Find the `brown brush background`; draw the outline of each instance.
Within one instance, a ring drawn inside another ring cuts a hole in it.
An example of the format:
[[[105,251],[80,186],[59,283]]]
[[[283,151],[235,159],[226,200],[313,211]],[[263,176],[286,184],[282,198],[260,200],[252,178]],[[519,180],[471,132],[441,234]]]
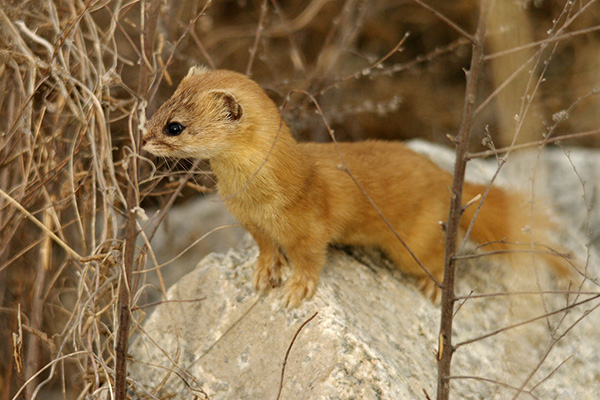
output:
[[[141,57],[142,6],[149,7],[148,2],[63,0],[47,1],[1,1],[0,8],[0,189],[25,209],[20,209],[3,196],[0,200],[0,400],[10,399],[33,376],[19,397],[80,399],[113,380],[116,293],[119,280],[125,208],[126,165],[131,161],[131,133],[136,122],[133,112],[141,103],[137,93],[142,63],[152,70],[148,116],[168,97],[189,67],[198,64],[250,73],[284,109],[284,115],[299,140],[331,141],[322,118],[328,120],[338,140],[421,138],[451,146],[448,136],[456,134],[462,111],[465,81],[463,69],[469,66],[471,43],[434,13],[411,0],[320,0],[302,1],[264,0],[167,1],[160,11],[152,60]],[[490,22],[486,55],[523,47],[485,61],[477,105],[501,88],[475,115],[471,150],[487,149],[491,140],[496,147],[510,146],[520,121],[517,143],[541,140],[549,131],[552,136],[592,132],[567,142],[571,145],[600,147],[600,5],[587,1],[513,0],[497,2]],[[471,34],[477,17],[476,0],[427,0],[428,5]],[[165,204],[174,190],[173,182],[150,178],[151,165],[141,158],[138,198],[142,205]],[[138,291],[145,281],[145,274],[136,274],[132,288]],[[557,29],[577,15],[560,34],[576,33],[555,41]],[[197,182],[210,185],[210,173],[199,174]],[[85,259],[77,261],[67,254],[67,246]],[[324,112],[319,115],[307,93],[314,97]],[[142,251],[138,265],[143,265],[149,253]],[[194,189],[187,189],[185,197],[196,197]],[[51,230],[65,245],[49,238]],[[408,32],[398,51],[390,53]],[[166,174],[169,167],[159,169],[158,178]],[[35,217],[46,229],[31,222]]]

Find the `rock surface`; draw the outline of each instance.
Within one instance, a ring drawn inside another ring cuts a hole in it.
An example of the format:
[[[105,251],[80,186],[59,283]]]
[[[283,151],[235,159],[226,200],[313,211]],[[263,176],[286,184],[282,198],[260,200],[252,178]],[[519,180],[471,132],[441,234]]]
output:
[[[167,288],[196,267],[199,260],[212,252],[225,252],[239,244],[245,234],[244,230],[237,221],[226,209],[224,204],[215,193],[211,193],[196,201],[189,201],[179,205],[171,210],[157,230],[151,243],[155,258],[159,265],[168,264],[167,268],[161,268],[163,281]],[[148,301],[158,301],[162,295],[158,289],[147,293]],[[147,278],[148,283],[158,288],[160,285],[155,275],[150,274]],[[150,223],[144,229],[148,235],[153,229],[157,218],[153,218]],[[161,212],[156,210],[147,210],[149,217],[155,217]],[[139,237],[139,246],[143,245],[144,241]]]
[[[258,251],[248,236],[239,247],[224,254],[211,254],[168,290],[168,302],[158,305],[137,331],[131,349],[130,374],[137,398],[162,398],[259,399],[276,399],[284,370],[280,399],[417,399],[434,398],[437,372],[436,357],[440,311],[417,290],[414,280],[403,275],[376,251],[365,249],[332,248],[315,297],[297,309],[280,308],[281,288],[259,295],[253,292],[250,276]],[[457,348],[452,365],[452,375],[465,378],[452,380],[452,399],[511,399],[523,384],[525,388],[519,399],[600,399],[600,312],[596,310],[600,303],[597,298],[565,313],[554,315]],[[600,212],[598,202],[600,179],[600,153],[582,150],[572,151],[568,158],[559,150],[544,153],[539,164],[525,156],[513,157],[498,182],[527,189],[531,172],[535,172],[535,184],[543,189],[565,222],[561,242],[588,263],[588,277],[600,277],[599,254]],[[470,298],[457,310],[453,343],[465,341],[564,307],[567,301],[565,294],[521,295]],[[459,295],[561,289],[560,285],[545,268],[513,268],[478,257],[460,266],[457,288]],[[452,151],[421,142],[413,142],[410,146],[448,167],[453,161]],[[494,163],[472,163],[469,178],[479,181],[494,174]],[[598,284],[587,282],[582,290],[600,292]],[[184,217],[181,226],[171,227],[180,233],[187,230]],[[572,304],[576,295],[569,295],[568,300]],[[578,302],[591,296],[579,295]],[[554,340],[566,333],[556,344]]]

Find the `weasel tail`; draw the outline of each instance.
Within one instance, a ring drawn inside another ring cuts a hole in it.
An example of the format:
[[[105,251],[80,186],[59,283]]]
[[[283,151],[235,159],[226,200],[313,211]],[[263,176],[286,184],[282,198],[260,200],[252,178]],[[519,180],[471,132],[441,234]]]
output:
[[[444,235],[441,221],[447,220],[452,176],[426,157],[412,151],[399,142],[369,141],[354,143],[297,143],[273,102],[257,84],[244,75],[224,70],[211,71],[194,67],[182,81],[172,97],[160,107],[146,125],[143,143],[144,150],[159,156],[197,158],[207,159],[218,180],[218,191],[229,210],[253,236],[260,250],[253,276],[254,287],[262,291],[281,284],[281,264],[288,263],[293,271],[283,290],[284,305],[296,306],[315,293],[321,270],[326,260],[328,244],[333,243],[380,248],[403,271],[416,277],[424,293],[435,301],[441,292],[415,260],[414,255],[438,281],[443,281]],[[526,252],[534,242],[535,255],[554,265],[562,274],[567,270],[563,259],[550,253],[547,231],[552,228],[547,215],[539,214],[530,220],[529,206],[524,197],[492,186],[470,231],[470,239],[482,246],[482,251],[500,252],[515,263],[532,261]],[[464,236],[478,207],[478,201],[466,207],[461,225]],[[486,187],[466,184],[463,197],[467,201],[485,192]],[[413,254],[399,241],[397,235],[401,237]]]
[[[530,264],[532,260],[532,252],[536,259],[553,267],[558,276],[562,278],[572,276],[572,270],[566,256],[565,252],[554,244],[550,233],[558,228],[551,220],[551,214],[541,202],[536,202],[533,207],[524,195],[517,193],[512,193],[497,187],[491,187],[478,213],[479,200],[466,208],[461,219],[461,229],[464,234],[468,230],[476,211],[477,216],[471,230],[471,239],[481,245],[481,250],[495,252],[502,254],[516,267],[520,264]],[[463,192],[463,199],[471,199],[478,195],[483,195],[488,186],[476,185],[466,183]]]

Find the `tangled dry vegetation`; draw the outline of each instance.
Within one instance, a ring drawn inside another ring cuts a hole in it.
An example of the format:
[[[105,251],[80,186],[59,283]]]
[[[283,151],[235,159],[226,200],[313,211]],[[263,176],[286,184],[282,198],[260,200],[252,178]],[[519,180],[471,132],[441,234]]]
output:
[[[140,130],[146,115],[156,109],[191,65],[200,64],[243,71],[259,81],[280,105],[286,101],[285,116],[301,140],[328,140],[324,117],[342,141],[370,137],[397,139],[419,137],[448,144],[446,134],[455,134],[460,120],[465,81],[462,68],[468,66],[471,45],[458,30],[474,31],[478,2],[429,0],[427,8],[419,1],[318,0],[283,2],[276,0],[188,0],[177,2],[102,0],[3,1],[0,7],[0,289],[0,399],[25,398],[95,398],[101,389],[117,384],[119,308],[131,298],[133,330],[142,317],[147,275],[162,275],[153,265],[149,237],[142,237],[135,249],[137,230],[145,225],[143,207],[157,203],[166,210],[187,191],[212,183],[208,171],[195,170],[195,183],[189,183],[186,168],[166,181],[138,149]],[[498,1],[490,22],[485,63],[474,120],[472,149],[485,149],[567,135],[577,137],[569,143],[599,146],[600,8],[595,0]],[[323,115],[316,115],[311,96],[321,105]],[[133,272],[131,280],[122,278],[129,267]]]

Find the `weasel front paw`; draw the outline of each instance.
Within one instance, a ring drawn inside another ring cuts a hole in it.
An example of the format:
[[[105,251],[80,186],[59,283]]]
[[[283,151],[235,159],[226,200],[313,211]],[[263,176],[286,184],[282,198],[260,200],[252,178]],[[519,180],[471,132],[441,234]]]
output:
[[[284,288],[283,301],[283,305],[286,307],[298,307],[304,299],[308,300],[315,294],[317,285],[317,279],[310,278],[304,275],[298,276],[293,275]]]
[[[279,287],[281,285],[281,281],[280,268],[277,266],[273,266],[273,268],[258,264],[255,268],[253,276],[253,283],[255,290],[261,292],[271,288]]]

